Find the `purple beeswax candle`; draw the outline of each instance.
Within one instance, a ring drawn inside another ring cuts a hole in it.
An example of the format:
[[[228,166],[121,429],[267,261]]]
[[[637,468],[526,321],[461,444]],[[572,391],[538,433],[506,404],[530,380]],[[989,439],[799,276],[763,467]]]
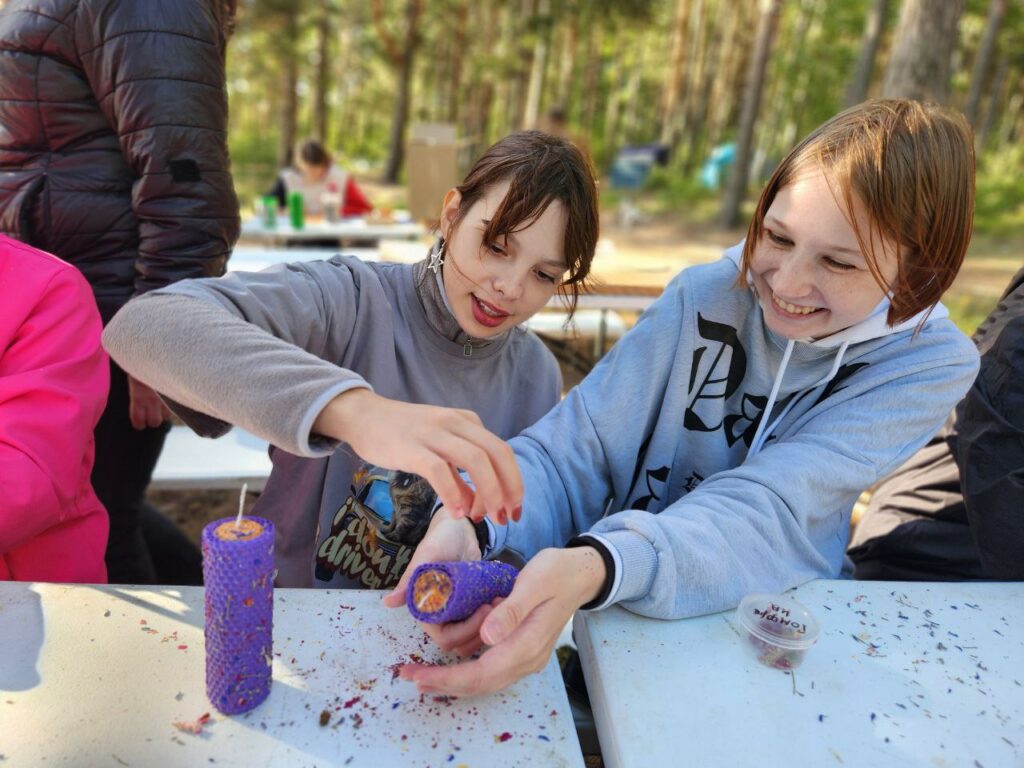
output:
[[[506,597],[511,593],[518,570],[510,565],[496,561],[430,563],[421,565],[414,571],[407,590],[407,608],[417,620],[428,623],[441,623],[461,620],[470,616],[482,605],[490,602],[497,597]]]
[[[207,524],[202,533],[203,568],[205,588],[205,627],[207,695],[213,705],[224,714],[239,714],[253,709],[268,696],[271,682],[274,551],[274,526],[263,518],[247,517],[236,523],[236,518],[226,518]]]

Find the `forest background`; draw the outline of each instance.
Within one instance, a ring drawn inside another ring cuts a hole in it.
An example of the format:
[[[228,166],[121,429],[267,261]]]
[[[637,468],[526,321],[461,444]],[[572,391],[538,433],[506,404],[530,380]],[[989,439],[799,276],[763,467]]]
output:
[[[1024,244],[1024,0],[492,0],[240,0],[238,27],[228,51],[228,84],[231,113],[230,142],[236,186],[245,210],[271,182],[298,138],[320,137],[343,165],[363,179],[401,186],[408,127],[415,122],[444,122],[457,126],[460,173],[492,142],[514,129],[543,126],[552,108],[564,110],[570,133],[588,145],[599,171],[606,174],[620,148],[659,142],[669,148],[668,163],[653,169],[638,200],[645,213],[699,227],[735,228],[746,219],[759,185],[796,140],[843,107],[870,97],[902,96],[940,102],[962,110],[976,131],[978,159],[976,234],[969,257],[977,268],[990,259],[997,283],[1016,270]],[[999,287],[950,296],[953,312],[968,333],[990,308]],[[700,171],[715,148],[731,143],[735,153],[716,190],[700,183]],[[611,210],[619,200],[616,189],[603,183],[602,206]]]

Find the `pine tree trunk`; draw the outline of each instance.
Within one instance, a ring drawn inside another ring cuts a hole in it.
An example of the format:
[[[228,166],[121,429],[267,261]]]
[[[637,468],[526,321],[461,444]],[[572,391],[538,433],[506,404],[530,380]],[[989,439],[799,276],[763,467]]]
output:
[[[528,23],[534,14],[534,0],[520,0],[520,10],[511,27],[513,38],[513,50],[518,50],[517,63],[512,81],[512,89],[508,117],[508,131],[514,131],[522,127],[524,120],[529,88],[529,81],[532,70],[534,49],[528,42]]]
[[[407,0],[405,13],[406,29],[404,47],[398,61],[398,72],[397,95],[394,103],[389,141],[388,158],[383,177],[384,183],[397,184],[404,159],[404,139],[410,104],[410,93],[417,40],[417,30],[422,0]]]
[[[782,150],[787,151],[792,146],[807,96],[807,85],[812,69],[806,66],[807,60],[806,48],[808,39],[818,38],[821,34],[821,17],[826,10],[825,6],[826,0],[802,0],[800,13],[796,20],[796,28],[786,36],[785,51],[780,52],[777,68],[771,75],[772,89],[769,93],[763,123],[770,132],[767,136],[762,132],[760,143],[764,151],[758,153],[752,165],[750,177],[757,180],[764,177],[767,164],[772,160],[772,156]]]
[[[680,116],[679,131],[680,135],[687,130],[693,118],[695,94],[697,90],[702,72],[702,55],[705,47],[704,0],[694,0],[693,13],[690,25],[689,45],[684,75],[683,92],[679,95],[683,105]]]
[[[953,50],[956,42],[958,22],[964,7],[964,0],[904,0],[896,33],[894,46],[883,82],[882,93],[885,98],[905,98],[946,104],[949,100]]]
[[[722,60],[713,90],[711,103],[712,109],[710,114],[708,144],[713,147],[719,142],[727,126],[737,119],[737,105],[741,103],[745,76],[748,65],[751,48],[754,42],[750,24],[745,23],[749,13],[756,12],[757,0],[745,0],[742,4],[736,2],[736,7],[731,8],[731,22],[725,38],[727,42],[722,49]]]
[[[875,0],[868,12],[864,33],[862,38],[860,54],[852,76],[846,90],[844,102],[846,106],[851,106],[866,100],[877,55],[889,9],[892,0]]]
[[[661,116],[660,142],[672,147],[675,143],[676,106],[678,101],[685,61],[689,0],[677,0],[674,24],[673,22],[671,53],[668,70],[663,84],[661,96]]]
[[[984,147],[1002,107],[1005,97],[1004,91],[1010,64],[1008,56],[1003,52],[999,58],[993,83],[990,93],[988,106],[984,119],[976,132],[975,139],[976,152],[980,152]]]
[[[783,0],[762,0],[760,16],[753,54],[748,72],[738,134],[736,160],[732,166],[720,217],[721,226],[732,229],[739,223],[740,211],[745,196],[753,146],[754,127],[759,109],[767,64]]]
[[[298,70],[297,40],[298,36],[298,22],[295,11],[291,11],[286,20],[285,27],[281,89],[283,100],[280,116],[279,142],[277,155],[279,167],[284,167],[292,163],[292,154],[297,138],[297,117],[298,105],[297,92]]]
[[[641,132],[639,114],[641,86],[641,77],[648,68],[648,57],[644,55],[649,49],[638,42],[632,48],[632,54],[625,86],[625,99],[622,109],[619,125],[619,132],[620,140],[624,143],[633,143]]]
[[[603,144],[607,155],[613,156],[619,144],[619,119],[624,90],[623,85],[623,73],[629,69],[628,65],[624,58],[627,53],[624,51],[610,63],[607,79],[609,84],[602,130]],[[623,47],[627,50],[631,50],[631,47]]]
[[[588,37],[586,59],[586,66],[583,73],[583,83],[581,125],[583,133],[587,136],[594,136],[602,66],[602,42],[603,28],[599,20],[595,19],[593,13],[588,13],[586,22],[582,27],[589,30]]]
[[[1008,101],[1002,117],[999,141],[1003,146],[1008,145],[1017,140],[1022,132],[1020,123],[1024,114],[1024,77],[1018,74],[1015,78],[1009,91],[1012,95]]]
[[[466,47],[466,25],[469,14],[469,8],[464,4],[460,4],[456,10],[452,33],[452,48],[448,78],[448,98],[446,110],[446,121],[457,125],[459,121],[459,106],[464,96],[462,91],[463,85],[462,81],[463,71],[464,52]]]
[[[570,110],[570,101],[572,81],[574,72],[578,38],[578,18],[577,14],[572,14],[566,21],[561,59],[559,67],[559,73],[555,93],[556,102],[565,112],[568,117]]]
[[[542,94],[548,58],[548,50],[550,30],[550,0],[538,0],[535,18],[542,28],[537,32],[537,37],[534,46],[524,111],[523,128],[535,128],[538,122]]]
[[[315,138],[326,144],[328,140],[327,132],[328,128],[327,92],[329,88],[330,36],[330,25],[329,12],[327,0],[322,0],[316,27],[317,41],[316,45],[317,57],[313,98],[313,133]]]
[[[1006,10],[1006,0],[991,0],[985,29],[974,63],[969,91],[964,110],[964,114],[972,126],[977,124],[982,94],[992,59],[996,51],[998,35]]]

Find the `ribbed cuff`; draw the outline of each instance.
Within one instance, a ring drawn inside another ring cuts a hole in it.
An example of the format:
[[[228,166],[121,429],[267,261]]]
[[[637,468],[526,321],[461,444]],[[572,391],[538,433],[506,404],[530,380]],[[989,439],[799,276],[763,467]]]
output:
[[[606,607],[609,603],[609,598],[614,592],[620,570],[619,565],[616,561],[614,550],[606,545],[599,537],[584,534],[572,538],[566,543],[565,548],[572,548],[588,546],[594,549],[600,554],[606,569],[605,579],[596,597],[579,608],[582,610],[595,610]]]
[[[646,596],[651,588],[658,568],[658,556],[653,544],[641,534],[630,530],[620,529],[586,534],[586,535],[602,542],[613,552],[621,573],[619,581],[609,596],[608,604],[632,601]]]

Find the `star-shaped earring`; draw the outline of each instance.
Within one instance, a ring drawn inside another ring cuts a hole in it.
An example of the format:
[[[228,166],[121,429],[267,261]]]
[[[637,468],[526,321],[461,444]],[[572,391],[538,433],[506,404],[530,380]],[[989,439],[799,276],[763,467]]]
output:
[[[436,275],[441,267],[444,263],[444,245],[443,240],[439,240],[438,244],[430,251],[428,269],[431,269]]]

